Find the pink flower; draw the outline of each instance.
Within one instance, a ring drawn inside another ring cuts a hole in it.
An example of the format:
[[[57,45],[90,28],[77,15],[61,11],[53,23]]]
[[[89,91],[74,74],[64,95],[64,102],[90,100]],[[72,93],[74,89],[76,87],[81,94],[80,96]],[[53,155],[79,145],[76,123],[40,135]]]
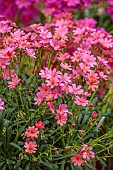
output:
[[[25,147],[25,151],[31,154],[36,152],[37,148],[36,149],[37,145],[36,142],[35,142],[29,141],[31,142],[25,142],[24,149]]]
[[[52,37],[51,31],[50,33],[48,30],[46,30],[42,27],[39,32],[40,34],[40,38],[43,39],[51,39]]]
[[[20,8],[26,8],[30,6],[32,2],[31,0],[16,0],[15,3],[18,7],[18,8],[22,9]]]
[[[65,63],[63,62],[71,56],[67,53],[62,54],[62,52],[59,57],[56,58],[61,61],[63,63]]]
[[[52,87],[50,88],[55,88],[53,87],[58,86],[58,83],[59,81],[57,77],[52,78],[54,77],[52,77],[50,80],[46,80],[47,85],[50,86]]]
[[[82,156],[79,154],[73,153],[73,154],[71,158],[72,163],[74,163],[74,166],[80,166],[85,162],[82,160]]]
[[[69,86],[69,92],[72,94],[82,94],[83,92],[82,88],[81,90],[81,85],[76,86],[76,84],[72,84],[72,86]]]
[[[75,55],[71,57],[72,62],[76,62],[74,61],[78,62],[83,59],[83,54],[81,52],[77,51],[76,51],[72,54]]]
[[[85,53],[83,59],[84,62],[87,63],[88,66],[93,67],[94,67],[95,64],[96,66],[96,58],[94,56],[87,53]]]
[[[35,123],[35,126],[39,129],[44,129],[44,125],[42,121],[39,121]]]
[[[4,109],[3,104],[4,106],[4,103],[0,97],[0,110],[3,110]]]
[[[89,71],[90,70],[90,66],[86,63],[80,63],[80,67],[83,71],[85,73]]]
[[[66,112],[64,113],[68,112],[67,105],[65,104],[60,104],[59,107],[59,109],[57,109],[57,113],[59,113]]]
[[[107,76],[101,71],[98,71],[99,76],[101,79],[108,80]]]
[[[0,67],[4,68],[2,69],[6,68],[7,65],[10,65],[9,59],[3,58],[0,57]]]
[[[108,39],[107,37],[105,38],[101,38],[100,37],[99,42],[103,47],[110,48],[113,46],[112,39]]]
[[[57,120],[57,124],[60,124],[62,127],[65,123],[66,125],[67,117],[67,113],[65,112],[61,112],[57,113],[57,114],[55,118]]]
[[[90,90],[94,91],[96,91],[94,90],[98,88],[98,83],[100,83],[96,80],[89,80],[91,81],[87,81],[88,86],[88,90],[92,89]]]
[[[60,66],[65,70],[72,70],[71,65],[69,65],[66,63],[61,63]]]
[[[67,83],[71,83],[71,76],[70,78],[69,74],[65,73],[63,75],[59,76],[60,80],[60,86],[63,86],[69,84]]]
[[[25,133],[25,135],[28,139],[30,137],[32,139],[37,138],[39,133],[38,128],[37,128],[34,126],[29,126]]]
[[[74,102],[78,105],[86,106],[88,104],[88,100],[84,97],[82,97],[76,96],[76,100]]]
[[[38,92],[34,98],[35,102],[35,106],[36,104],[40,105],[40,104],[44,99],[45,96],[43,92]]]
[[[86,159],[90,160],[90,157],[94,158],[95,157],[95,153],[91,150],[94,149],[92,147],[87,145],[83,143],[82,146],[83,147],[80,152],[83,156],[84,159]]]
[[[16,76],[17,77],[13,77],[11,82],[10,80],[8,83],[9,85],[8,86],[11,90],[11,88],[15,88],[18,83],[19,83],[20,79]]]
[[[28,55],[29,56],[33,58],[36,58],[35,53],[33,49],[30,49],[26,48],[26,51]]]
[[[45,67],[45,68],[41,70],[39,74],[41,77],[42,78],[46,78],[46,77],[48,73],[49,69]]]

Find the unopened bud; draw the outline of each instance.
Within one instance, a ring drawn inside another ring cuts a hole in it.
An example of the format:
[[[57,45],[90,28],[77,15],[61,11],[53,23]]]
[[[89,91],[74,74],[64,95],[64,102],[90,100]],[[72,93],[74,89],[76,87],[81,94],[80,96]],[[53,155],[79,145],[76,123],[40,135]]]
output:
[[[96,118],[98,115],[96,111],[95,110],[92,114],[92,118]]]

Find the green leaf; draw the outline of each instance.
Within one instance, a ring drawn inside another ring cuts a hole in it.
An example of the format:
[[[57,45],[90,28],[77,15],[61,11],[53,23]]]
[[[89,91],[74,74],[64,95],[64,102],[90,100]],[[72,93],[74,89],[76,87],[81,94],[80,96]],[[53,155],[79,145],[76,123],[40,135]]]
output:
[[[3,111],[0,111],[0,123],[2,121],[3,113]]]
[[[24,155],[24,159],[27,160],[29,160],[29,157],[26,155]]]
[[[96,168],[90,163],[86,164],[86,166],[92,170],[96,170]]]
[[[0,163],[0,167],[4,165],[5,161],[4,161]]]
[[[83,119],[82,124],[83,125],[87,122],[90,116],[90,114],[86,114]]]
[[[20,150],[22,150],[22,148],[18,145],[12,142],[11,141],[10,145]]]
[[[25,170],[30,170],[30,163],[28,163],[25,168]]]
[[[8,128],[8,127],[10,123],[10,121],[6,119],[4,119],[3,122],[3,126],[7,128]]]
[[[58,160],[70,157],[73,155],[71,154],[57,158],[52,159],[54,160]]]
[[[81,112],[78,118],[78,122],[77,120],[78,124],[80,124],[82,118],[82,114]]]
[[[64,170],[64,165],[66,164],[62,164],[60,168],[60,170]]]
[[[3,168],[1,169],[3,170],[7,170],[5,169],[7,168],[5,164]]]
[[[51,169],[53,168],[50,162],[41,162],[42,164]]]
[[[2,142],[0,142],[0,148],[2,146]]]
[[[10,140],[12,133],[12,126],[9,126],[7,130],[7,149],[9,146]]]

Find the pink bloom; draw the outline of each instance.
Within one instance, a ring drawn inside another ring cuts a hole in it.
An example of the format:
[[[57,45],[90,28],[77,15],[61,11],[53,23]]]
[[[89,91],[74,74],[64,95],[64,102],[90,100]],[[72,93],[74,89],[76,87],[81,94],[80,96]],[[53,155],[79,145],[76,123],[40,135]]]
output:
[[[82,160],[82,156],[79,154],[73,153],[73,154],[71,158],[72,163],[74,163],[74,166],[80,166],[85,162]]]
[[[69,92],[69,86],[64,84],[60,84],[64,86],[62,86],[62,91],[64,91],[67,95]]]
[[[112,39],[108,39],[107,37],[105,38],[101,38],[100,37],[99,42],[103,47],[110,48],[113,46]]]
[[[42,78],[47,78],[47,77],[49,70],[49,69],[45,67],[45,68],[41,70],[39,74],[41,77]]]
[[[38,89],[39,89],[42,94],[43,92],[43,94],[45,97],[50,93],[51,89],[51,88],[47,86],[47,85],[43,83],[41,88],[40,86]]]
[[[38,128],[37,128],[34,126],[29,126],[25,133],[25,135],[28,139],[30,137],[32,139],[37,138],[39,133]]]
[[[42,27],[39,32],[40,34],[40,38],[45,39],[51,39],[52,37],[51,31],[50,33],[48,30],[46,30]]]
[[[49,70],[48,71],[46,78],[49,79],[57,77],[57,78],[61,75],[63,74],[61,72],[56,70],[56,69],[55,67],[52,71],[51,69]]]
[[[96,80],[90,80],[92,81],[87,81],[88,86],[88,90],[91,89],[92,91],[96,91],[94,90],[98,88],[98,83],[100,83]]]
[[[71,65],[69,65],[66,63],[61,63],[60,65],[63,69],[68,70],[72,70]]]
[[[25,142],[24,149],[25,147],[25,151],[31,154],[36,152],[37,148],[36,149],[37,145],[36,142],[35,142],[29,141],[31,142]]]
[[[0,110],[3,110],[4,109],[3,104],[4,106],[4,103],[0,97]]]
[[[30,49],[26,48],[26,51],[28,55],[29,56],[33,58],[36,58],[35,53],[33,49]]]
[[[63,62],[71,56],[67,53],[62,54],[62,52],[59,57],[57,59],[61,61],[63,63],[65,63]]]
[[[76,62],[74,61],[78,62],[83,59],[83,54],[81,52],[77,51],[76,51],[72,54],[75,55],[71,57],[72,62]]]
[[[83,71],[85,73],[89,71],[90,70],[90,66],[86,63],[80,63],[80,67]]]
[[[46,96],[45,100],[48,101],[54,100],[53,99],[54,97],[52,93],[50,93]]]
[[[11,90],[11,88],[15,88],[18,83],[19,83],[20,79],[16,76],[17,77],[13,77],[11,82],[10,80],[8,83],[9,85],[8,86]]]
[[[50,44],[54,49],[55,50],[60,50],[61,48],[61,41],[60,40],[52,39],[50,40]]]
[[[37,92],[36,96],[34,98],[35,102],[35,106],[36,104],[40,105],[40,104],[44,99],[45,96],[43,92]]]
[[[31,0],[16,0],[15,3],[18,7],[18,8],[22,9],[20,8],[26,8],[30,6],[32,2]]]
[[[64,113],[68,112],[67,105],[65,104],[60,104],[59,107],[59,109],[57,109],[57,113],[59,113],[66,112]]]
[[[90,157],[94,158],[95,156],[95,154],[92,150],[93,148],[85,144],[82,144],[82,148],[83,147],[80,152],[82,154],[84,159],[86,159],[90,160]]]
[[[10,65],[9,59],[3,58],[0,57],[0,67],[5,68],[6,68],[7,65]]]
[[[84,97],[82,97],[76,96],[76,100],[74,102],[78,105],[86,106],[88,104],[88,100]]]
[[[42,121],[39,121],[35,123],[35,126],[39,129],[44,129],[44,125]]]
[[[83,60],[88,66],[93,67],[94,67],[95,64],[96,66],[96,58],[94,56],[87,53],[85,53],[83,59]]]
[[[59,81],[57,77],[52,78],[54,77],[52,77],[50,80],[46,80],[47,85],[50,86],[52,87],[50,88],[55,88],[53,87],[58,86],[58,83]]]
[[[98,71],[99,76],[101,79],[108,80],[107,76],[101,71]]]
[[[63,75],[59,76],[60,80],[60,86],[63,86],[69,84],[67,83],[71,83],[71,76],[70,78],[69,74],[65,73]]]
[[[1,21],[0,22],[0,33],[4,34],[5,33],[11,32],[12,27],[9,26],[9,21],[3,21],[5,20]],[[3,3],[3,2],[2,1],[2,3]],[[2,7],[2,4],[1,5]]]
[[[57,124],[60,124],[62,127],[65,123],[66,125],[67,118],[67,114],[68,113],[64,112],[59,113],[61,112],[57,113],[56,117],[54,118],[57,120]]]
[[[82,88],[81,90],[81,85],[76,86],[76,84],[72,84],[72,86],[69,86],[69,92],[72,94],[82,94],[83,92]]]

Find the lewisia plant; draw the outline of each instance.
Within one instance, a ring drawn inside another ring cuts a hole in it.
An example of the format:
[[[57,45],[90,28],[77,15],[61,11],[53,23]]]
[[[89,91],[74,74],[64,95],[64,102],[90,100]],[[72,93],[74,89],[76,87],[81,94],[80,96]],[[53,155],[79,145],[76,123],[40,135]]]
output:
[[[26,28],[18,28],[15,23],[8,20],[0,22],[0,69],[1,73],[0,80],[0,119],[1,123],[0,128],[1,133],[0,138],[1,141],[0,146],[0,163],[1,169],[28,169],[32,170],[39,169],[60,169],[64,170],[83,169],[87,167],[94,170],[93,162],[97,160],[104,160],[108,157],[112,156],[111,150],[113,143],[112,139],[113,131],[109,124],[108,127],[103,126],[104,121],[108,120],[108,116],[111,112],[110,106],[112,90],[113,58],[113,37],[102,28],[95,28],[96,21],[92,19],[76,20],[73,19],[71,13],[62,13],[48,22],[46,22],[44,26],[40,24],[34,24]]]

